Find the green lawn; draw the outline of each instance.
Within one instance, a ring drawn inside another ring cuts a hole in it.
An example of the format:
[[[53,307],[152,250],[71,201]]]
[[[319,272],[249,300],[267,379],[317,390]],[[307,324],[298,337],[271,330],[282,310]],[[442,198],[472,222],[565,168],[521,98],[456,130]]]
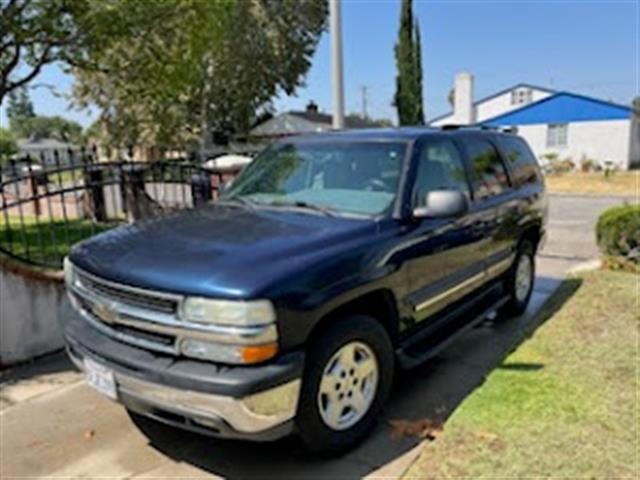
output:
[[[640,275],[599,271],[567,280],[541,312],[542,318],[550,317],[533,336],[512,353],[458,409],[447,422],[441,435],[426,446],[419,458],[406,474],[406,478],[436,479],[445,478],[639,478],[640,426],[639,376]]]
[[[100,233],[116,226],[117,222],[94,224],[89,220],[74,219],[67,222],[63,221],[48,222],[43,219],[38,223],[35,217],[28,216],[23,218],[24,226],[23,231],[19,217],[9,217],[8,226],[4,217],[0,216],[0,249],[22,259],[26,259],[41,265],[47,265],[53,268],[61,267],[63,258],[67,255],[72,245],[96,233]]]

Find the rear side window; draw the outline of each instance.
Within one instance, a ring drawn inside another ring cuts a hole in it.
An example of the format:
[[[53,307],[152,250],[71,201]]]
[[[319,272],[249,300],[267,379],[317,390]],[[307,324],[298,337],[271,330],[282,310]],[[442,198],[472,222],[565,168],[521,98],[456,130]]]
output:
[[[506,170],[496,149],[490,142],[480,139],[469,139],[465,142],[465,146],[470,162],[470,171],[474,194],[474,198],[478,200],[487,198],[498,195],[505,191],[510,187]]]
[[[515,137],[503,137],[501,141],[502,148],[510,164],[516,185],[524,185],[528,183],[537,183],[540,178],[539,168],[535,157],[526,143],[521,138]]]

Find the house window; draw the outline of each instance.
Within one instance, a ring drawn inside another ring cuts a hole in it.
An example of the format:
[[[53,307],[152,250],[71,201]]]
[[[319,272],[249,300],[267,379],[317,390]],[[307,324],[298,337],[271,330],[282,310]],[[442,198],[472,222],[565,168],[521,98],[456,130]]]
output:
[[[519,88],[521,89],[516,89],[511,92],[511,104],[516,105],[529,104],[532,100],[532,93],[531,89],[525,89]]]
[[[567,145],[567,140],[568,124],[549,124],[547,128],[547,147],[563,147]]]

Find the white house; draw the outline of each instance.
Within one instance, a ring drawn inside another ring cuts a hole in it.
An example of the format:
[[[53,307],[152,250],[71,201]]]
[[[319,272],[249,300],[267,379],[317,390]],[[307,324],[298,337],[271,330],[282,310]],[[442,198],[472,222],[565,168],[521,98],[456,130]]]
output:
[[[76,145],[51,138],[45,138],[39,139],[34,138],[30,139],[18,139],[18,158],[29,155],[35,162],[40,162],[46,165],[53,165],[57,162],[55,156],[57,153],[59,164],[64,165],[70,162],[73,156],[79,152],[80,148]]]
[[[498,127],[509,127],[526,139],[538,157],[543,161],[546,155],[554,154],[563,159],[570,159],[577,165],[588,158],[602,165],[612,164],[621,169],[640,166],[640,130],[638,126],[638,112],[627,106],[577,94],[524,84],[519,84],[477,101],[473,100],[473,75],[462,73],[456,76],[454,94],[454,111],[430,121],[431,126],[479,124]]]

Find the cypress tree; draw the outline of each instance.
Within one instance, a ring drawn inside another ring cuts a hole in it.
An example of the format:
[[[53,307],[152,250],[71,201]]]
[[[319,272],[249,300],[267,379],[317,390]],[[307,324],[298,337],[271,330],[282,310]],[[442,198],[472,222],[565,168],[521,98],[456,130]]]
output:
[[[399,125],[417,125],[424,124],[424,117],[422,101],[422,71],[420,51],[420,34],[416,20],[415,25],[415,33],[412,6],[412,0],[402,0],[399,33],[395,51],[397,73],[396,82],[396,89],[394,104],[398,112]]]
[[[418,21],[416,19],[415,24],[414,59],[414,73],[416,80],[415,100],[416,112],[416,116],[414,122],[417,125],[424,125],[425,121],[424,117],[423,96],[423,77],[421,51],[421,40],[420,29]]]

